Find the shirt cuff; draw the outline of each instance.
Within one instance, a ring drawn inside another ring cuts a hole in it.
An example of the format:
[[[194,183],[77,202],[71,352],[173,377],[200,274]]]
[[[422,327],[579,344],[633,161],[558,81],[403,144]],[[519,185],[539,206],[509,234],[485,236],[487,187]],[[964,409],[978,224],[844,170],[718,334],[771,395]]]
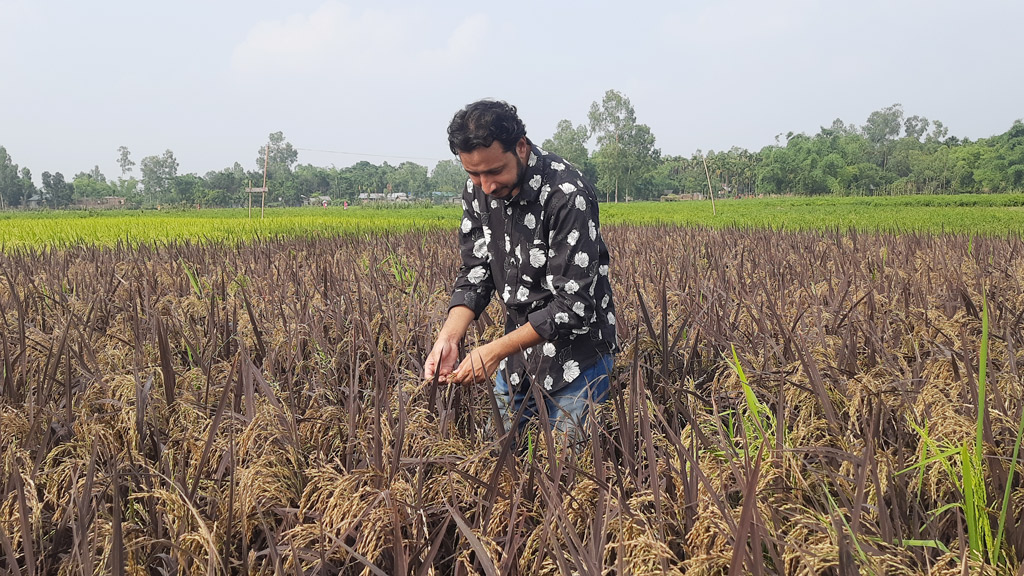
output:
[[[455,290],[452,294],[448,309],[449,311],[456,306],[464,306],[472,310],[474,314],[474,320],[479,318],[488,304],[489,298],[485,298],[475,292],[467,290]]]
[[[558,339],[558,332],[555,325],[553,313],[547,307],[542,309],[534,311],[528,315],[528,320],[538,334],[546,341],[554,341]]]

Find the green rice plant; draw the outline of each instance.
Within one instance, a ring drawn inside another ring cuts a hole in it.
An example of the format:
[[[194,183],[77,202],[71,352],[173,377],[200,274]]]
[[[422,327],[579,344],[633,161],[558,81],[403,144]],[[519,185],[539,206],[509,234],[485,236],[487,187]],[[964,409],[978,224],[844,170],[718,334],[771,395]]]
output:
[[[982,323],[982,332],[979,357],[978,392],[978,404],[973,451],[969,452],[965,444],[961,457],[963,469],[964,507],[971,552],[981,559],[988,550],[988,560],[994,564],[998,562],[999,552],[994,546],[994,541],[988,516],[988,508],[983,459],[984,420],[986,403],[986,387],[988,348],[988,310],[987,299],[983,294]]]
[[[204,293],[202,285],[197,275],[182,258],[178,260],[181,266],[188,278],[195,294],[201,298],[204,297]]]
[[[923,426],[911,425],[918,433],[922,441],[921,457],[917,463],[899,473],[904,473],[916,469],[918,473],[917,489],[920,494],[925,466],[938,462],[943,466],[949,476],[957,485],[962,496],[962,502],[947,504],[932,512],[935,517],[955,507],[961,509],[964,515],[967,532],[969,550],[974,558],[997,566],[1001,561],[1003,540],[1013,474],[1019,454],[1021,439],[1024,434],[1024,414],[1019,425],[1014,447],[1007,484],[999,511],[998,525],[995,534],[992,529],[984,459],[984,418],[986,407],[987,385],[987,367],[989,342],[988,298],[983,294],[982,319],[982,330],[979,357],[978,390],[978,407],[973,438],[973,443],[964,443],[958,446],[948,446],[931,438],[928,433],[927,423]],[[952,461],[959,455],[959,467]]]
[[[735,346],[732,346],[732,366],[738,376],[743,391],[745,403],[744,409],[740,411],[740,415],[743,428],[743,433],[747,438],[747,443],[744,447],[744,451],[747,456],[757,452],[762,443],[770,442],[774,435],[777,424],[775,416],[769,407],[757,397],[749,383],[738,357]]]

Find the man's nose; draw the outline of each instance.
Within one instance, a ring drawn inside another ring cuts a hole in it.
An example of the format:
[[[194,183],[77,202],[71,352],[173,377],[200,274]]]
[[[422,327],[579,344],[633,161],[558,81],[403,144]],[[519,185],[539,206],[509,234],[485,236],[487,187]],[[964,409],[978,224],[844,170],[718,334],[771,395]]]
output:
[[[481,176],[481,189],[486,193],[492,193],[497,186],[495,182],[491,179],[485,176]]]

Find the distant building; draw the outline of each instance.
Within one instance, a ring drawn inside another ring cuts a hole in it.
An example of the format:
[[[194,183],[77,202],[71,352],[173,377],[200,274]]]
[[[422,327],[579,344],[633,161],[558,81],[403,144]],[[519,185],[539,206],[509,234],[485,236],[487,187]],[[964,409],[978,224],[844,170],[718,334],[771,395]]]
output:
[[[664,202],[683,201],[704,200],[705,196],[701,193],[695,192],[696,193],[669,194],[661,195],[660,200]]]
[[[306,198],[303,203],[306,206],[325,206],[330,204],[331,200],[330,196],[322,195],[313,196]]]
[[[98,198],[82,198],[75,202],[74,207],[92,209],[110,209],[123,207],[125,203],[125,198],[117,196],[107,196]]]
[[[364,203],[373,202],[405,203],[412,201],[408,194],[399,192],[392,192],[387,194],[381,193],[362,193],[357,196],[358,200]]]

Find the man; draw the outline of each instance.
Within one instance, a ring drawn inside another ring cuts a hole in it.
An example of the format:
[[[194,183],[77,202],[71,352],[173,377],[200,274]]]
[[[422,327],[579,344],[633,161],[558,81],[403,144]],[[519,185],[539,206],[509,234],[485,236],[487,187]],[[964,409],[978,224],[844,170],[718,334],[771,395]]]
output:
[[[554,429],[570,433],[584,424],[589,406],[606,400],[616,342],[614,305],[608,275],[609,255],[600,233],[596,193],[577,168],[532,144],[514,106],[498,101],[478,101],[457,112],[448,127],[449,143],[469,176],[464,192],[460,242],[462,265],[455,283],[447,319],[424,365],[424,377],[455,383],[484,383],[497,371],[494,390],[508,426],[524,402],[526,419],[540,414],[534,398],[541,397]],[[506,306],[506,335],[471,351],[456,368],[458,345],[472,321],[484,311],[496,289]],[[520,430],[525,418],[516,424]]]

